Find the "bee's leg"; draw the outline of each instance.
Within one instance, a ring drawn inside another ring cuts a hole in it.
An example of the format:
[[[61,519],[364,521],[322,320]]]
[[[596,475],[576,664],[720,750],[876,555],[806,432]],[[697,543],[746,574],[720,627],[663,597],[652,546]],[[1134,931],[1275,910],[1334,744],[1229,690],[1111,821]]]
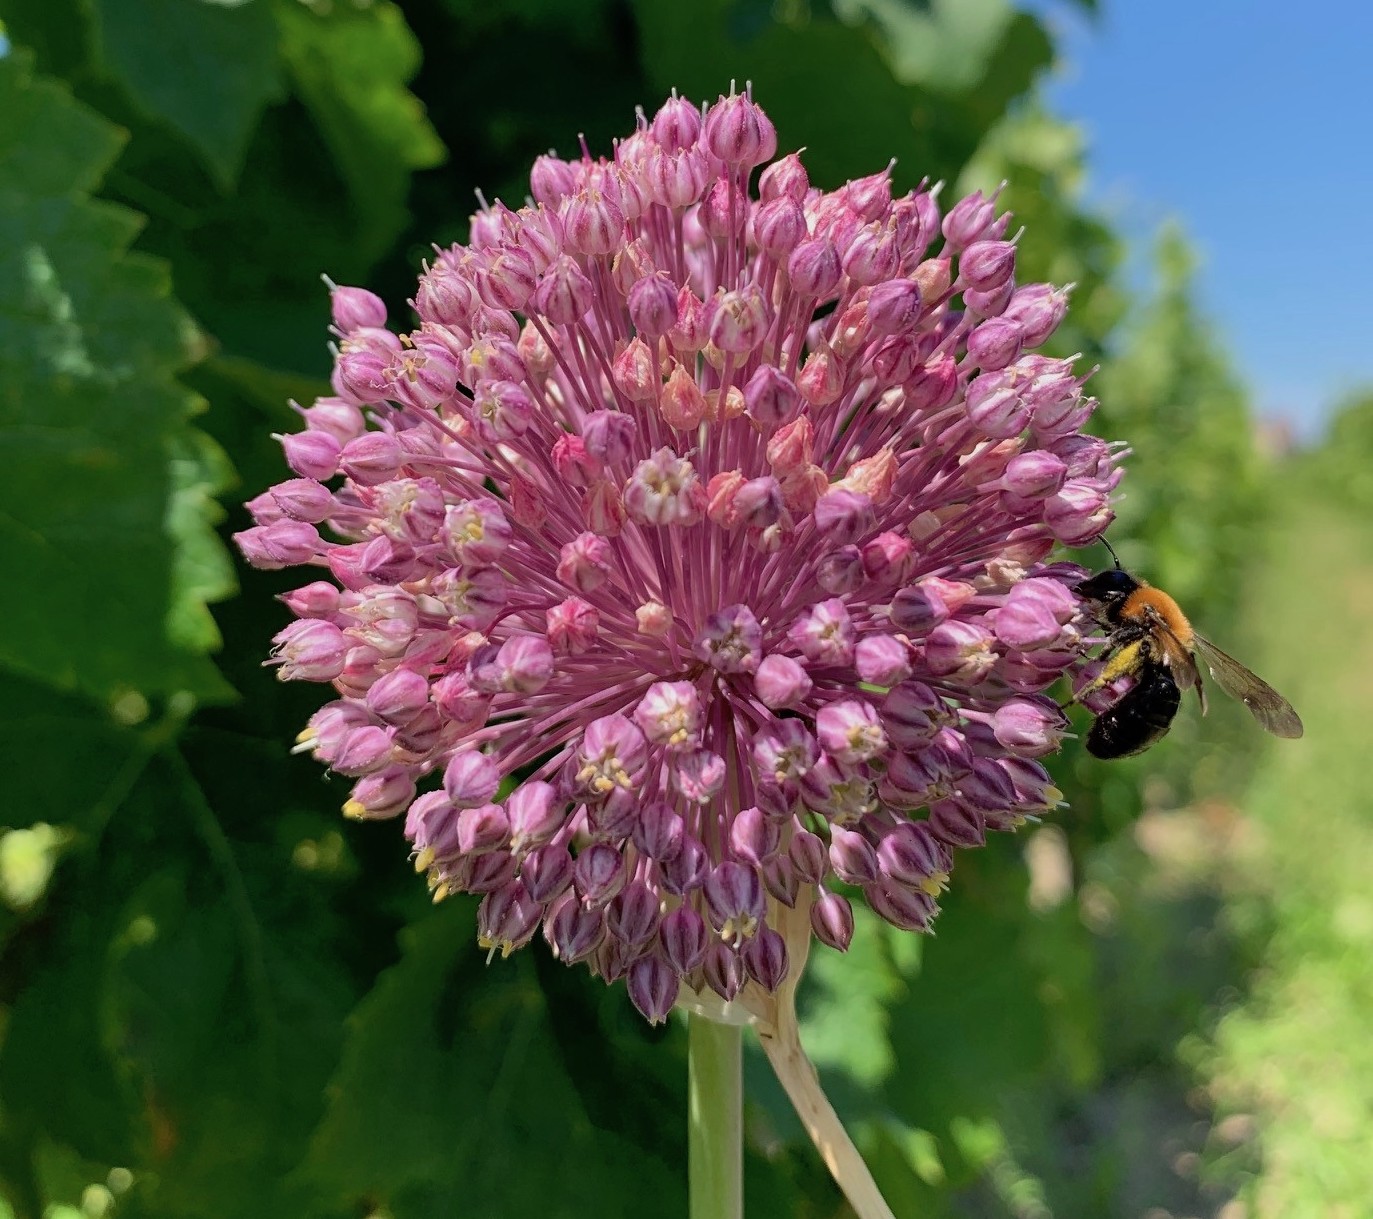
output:
[[[1139,637],[1120,645],[1112,645],[1103,655],[1104,665],[1100,673],[1083,687],[1065,703],[1060,704],[1060,709],[1065,709],[1075,703],[1079,703],[1086,697],[1124,676],[1137,674],[1151,654],[1146,637]]]

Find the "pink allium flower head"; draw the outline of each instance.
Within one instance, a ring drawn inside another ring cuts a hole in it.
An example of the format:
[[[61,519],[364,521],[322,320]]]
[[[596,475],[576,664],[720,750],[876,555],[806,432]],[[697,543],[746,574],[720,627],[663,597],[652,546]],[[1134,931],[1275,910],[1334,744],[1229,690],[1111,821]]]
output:
[[[1069,363],[1032,354],[1063,318],[1066,295],[1046,284],[1015,284],[1015,250],[994,199],[975,194],[943,213],[928,189],[893,198],[890,168],[827,193],[813,188],[797,153],[777,159],[774,125],[746,93],[702,109],[674,96],[606,160],[538,158],[528,208],[482,207],[468,245],[442,251],[420,280],[411,334],[388,332],[384,303],[361,288],[333,287],[334,394],[300,411],[305,428],[281,441],[293,476],[249,504],[255,523],[236,539],[256,567],[303,567],[309,579],[282,600],[298,619],[278,634],[273,660],[282,679],[332,683],[339,697],[313,718],[298,747],[356,782],[345,810],[353,817],[399,816],[434,895],[480,893],[479,941],[504,954],[541,932],[559,958],[621,981],[646,1017],[661,1021],[681,995],[776,989],[799,954],[789,906],[806,934],[843,951],[854,933],[851,900],[825,887],[834,878],[856,887],[880,916],[903,928],[928,929],[957,851],[1055,806],[1059,796],[1038,758],[1056,748],[1065,723],[1043,690],[1082,665],[1084,623],[1070,589],[1080,571],[1044,562],[1054,545],[1092,542],[1110,522],[1118,451],[1080,431],[1095,405]]]

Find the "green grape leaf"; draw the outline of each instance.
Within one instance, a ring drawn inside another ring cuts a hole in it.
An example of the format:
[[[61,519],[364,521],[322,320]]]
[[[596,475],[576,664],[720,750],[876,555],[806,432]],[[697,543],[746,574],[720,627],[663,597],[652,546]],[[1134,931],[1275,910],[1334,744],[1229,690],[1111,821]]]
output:
[[[362,6],[336,5],[319,13],[300,3],[278,3],[276,10],[281,37],[281,51],[295,91],[306,105],[351,196],[356,241],[362,257],[373,258],[385,251],[407,223],[406,203],[412,171],[441,164],[447,152],[425,116],[421,103],[404,87],[419,68],[420,48],[397,5],[380,2]]]
[[[109,1163],[156,1167],[139,1178],[139,1214],[229,1219],[302,1214],[287,1181],[317,1120],[323,1089],[338,1060],[344,1018],[358,998],[347,952],[367,932],[340,925],[355,909],[364,921],[376,912],[337,897],[347,870],[321,852],[336,819],[275,803],[271,819],[244,797],[244,771],[277,802],[287,799],[294,766],[283,750],[241,736],[190,729],[181,735],[182,753],[162,744],[123,788],[99,835],[84,833],[68,844],[46,901],[45,918],[20,931],[7,950],[6,963],[22,980],[0,1049],[0,1103],[25,1132]]]
[[[876,1088],[890,1073],[894,1065],[887,1025],[889,1008],[905,993],[907,984],[888,949],[891,929],[863,904],[854,905],[855,933],[851,947],[843,955],[816,944],[812,949],[808,962],[802,1008],[802,1033],[807,1052],[818,1068],[840,1068],[865,1087]]]
[[[9,776],[0,825],[14,829],[41,823],[70,826],[84,833],[96,834],[146,762],[133,729],[110,716],[101,715],[84,698],[54,690],[38,681],[0,670],[0,771]],[[73,757],[81,758],[81,766],[70,764]]]
[[[444,1213],[460,1197],[464,1214],[559,1219],[641,1215],[646,1197],[664,1214],[686,1210],[679,1171],[637,1143],[609,1107],[611,1127],[594,1123],[562,1063],[552,1026],[560,1017],[546,1005],[530,956],[539,946],[487,965],[475,944],[473,902],[451,901],[402,934],[403,959],[384,974],[352,1018],[340,1069],[329,1090],[329,1105],[303,1169],[306,1186],[336,1203],[382,1207],[399,1218]],[[593,1042],[578,1050],[585,1063],[615,1055],[613,1045]]]
[[[896,156],[895,183],[906,190],[922,178],[953,179],[989,127],[1030,86],[1036,73],[1052,61],[1052,48],[1039,21],[999,0],[935,0],[917,7],[892,0],[837,0],[830,20],[802,5],[773,20],[745,0],[713,0],[693,7],[635,0],[646,74],[663,90],[675,86],[694,99],[709,101],[735,82],[752,81],[754,95],[778,127],[780,151],[806,146],[805,162],[815,183],[830,188],[849,178],[877,172]],[[843,98],[842,105],[815,106],[815,81],[821,80]]]
[[[216,639],[202,605],[231,588],[227,571],[210,535],[208,493],[227,480],[227,462],[186,423],[199,404],[174,378],[198,354],[200,339],[172,296],[163,263],[126,250],[142,224],[136,213],[88,197],[121,146],[118,130],[78,103],[60,85],[33,77],[25,55],[0,59],[0,208],[0,441],[11,461],[0,487],[0,541],[11,575],[10,608],[0,640],[0,665],[99,698],[189,690],[201,698],[227,698],[230,690],[202,654]]]
[[[106,75],[116,81],[143,114],[172,128],[190,143],[223,190],[231,187],[239,173],[250,138],[265,108],[282,96],[282,79],[276,51],[277,34],[269,0],[91,0],[96,55]]]

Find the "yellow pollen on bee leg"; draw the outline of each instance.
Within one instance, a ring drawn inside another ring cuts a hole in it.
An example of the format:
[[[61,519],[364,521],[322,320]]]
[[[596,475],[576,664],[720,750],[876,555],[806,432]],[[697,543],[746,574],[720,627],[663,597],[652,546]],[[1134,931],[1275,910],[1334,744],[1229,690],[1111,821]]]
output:
[[[366,818],[366,807],[356,800],[350,799],[342,805],[342,813],[345,818],[356,820],[361,820]]]

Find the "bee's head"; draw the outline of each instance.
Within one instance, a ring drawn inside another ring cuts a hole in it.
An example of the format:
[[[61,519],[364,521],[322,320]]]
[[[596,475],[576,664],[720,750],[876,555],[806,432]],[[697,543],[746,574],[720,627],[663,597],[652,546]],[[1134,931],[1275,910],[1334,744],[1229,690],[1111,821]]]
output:
[[[1073,586],[1074,593],[1086,603],[1086,609],[1099,619],[1110,619],[1128,597],[1140,587],[1140,581],[1119,567],[1103,571]]]

